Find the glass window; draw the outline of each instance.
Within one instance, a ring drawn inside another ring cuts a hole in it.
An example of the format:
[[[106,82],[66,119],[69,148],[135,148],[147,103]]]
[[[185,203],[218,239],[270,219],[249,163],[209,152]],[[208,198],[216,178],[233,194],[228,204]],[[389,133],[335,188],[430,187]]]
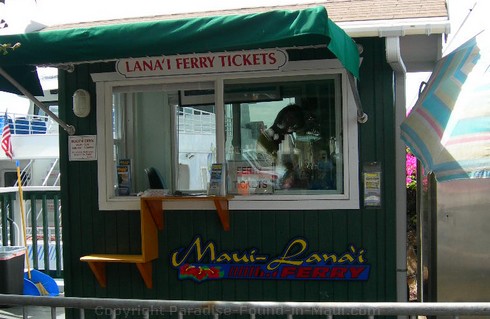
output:
[[[225,108],[226,156],[229,178],[228,193],[238,195],[263,194],[291,194],[300,195],[323,194],[340,194],[344,192],[343,180],[342,119],[340,97],[340,76],[326,76],[324,77],[296,78],[292,80],[283,80],[279,79],[236,81],[225,82]]]
[[[209,173],[212,163],[216,162],[216,134],[215,109],[214,105],[196,106],[178,106],[178,168],[177,189],[181,191],[202,192],[207,191],[209,177]]]
[[[173,192],[178,190],[183,191],[206,192],[210,166],[216,159],[216,129],[214,105],[204,105],[196,106],[188,104],[184,106],[180,105],[180,95],[187,90],[152,88],[120,87],[114,90],[112,101],[113,163],[114,196],[131,196],[150,188],[163,188]]]
[[[113,110],[112,114],[113,124],[113,152],[114,196],[127,196],[135,194],[149,188],[165,188],[172,180],[172,145],[171,141],[172,131],[171,126],[172,106],[177,99],[177,93],[172,91],[157,91],[125,92],[125,88],[119,88],[113,95]],[[147,174],[147,170],[151,168],[156,172],[156,178],[161,180],[162,186],[150,186],[150,182],[153,177]]]
[[[101,210],[127,209],[139,209],[139,200],[135,195],[149,188],[164,188],[171,192],[206,194],[209,186],[211,165],[218,162],[226,163],[225,193],[233,196],[229,203],[230,210],[267,209],[354,209],[359,207],[359,182],[356,107],[350,85],[344,71],[316,61],[291,62],[290,69],[274,72],[201,75],[198,80],[194,77],[176,77],[161,79],[145,79],[123,80],[109,74],[94,75],[97,86],[97,99],[105,107],[97,107],[98,128],[97,132],[99,183],[99,205]],[[177,209],[207,209],[203,206],[184,201],[168,204]]]

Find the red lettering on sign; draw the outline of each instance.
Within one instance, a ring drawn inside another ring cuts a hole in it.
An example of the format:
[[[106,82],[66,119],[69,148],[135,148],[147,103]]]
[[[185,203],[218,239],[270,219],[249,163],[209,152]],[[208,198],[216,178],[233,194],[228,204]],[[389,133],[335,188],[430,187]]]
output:
[[[351,278],[356,279],[354,278],[358,278],[360,274],[364,271],[365,267],[350,267]]]
[[[277,60],[275,53],[272,52],[268,54],[268,56],[270,60],[270,64],[274,64],[278,61]]]
[[[232,62],[233,60],[232,64],[235,66],[239,66],[243,65],[243,59],[238,59],[242,57],[240,55],[236,55],[232,57]]]
[[[163,71],[166,67],[169,71],[171,67],[170,60],[166,60],[165,58],[160,59],[162,60],[156,59],[155,58],[154,63],[152,71],[157,70]]]
[[[176,65],[177,69],[181,69],[183,64],[183,59],[181,58],[176,58]]]
[[[196,57],[192,57],[190,63],[191,61],[191,68],[199,68],[198,61],[200,60]]]
[[[332,267],[330,275],[330,278],[341,278],[341,279],[345,278],[345,274],[348,270],[348,268],[346,267]]]
[[[155,61],[154,70],[163,70],[162,64],[161,64],[159,60],[157,60]]]
[[[129,67],[129,63],[127,60],[125,63],[126,72],[132,72],[132,71]]]
[[[280,278],[284,278],[290,276],[290,275],[294,275],[296,272],[297,267],[283,267],[280,276]]]
[[[278,50],[266,51],[259,50],[255,51],[228,52],[219,54],[209,53],[163,57],[164,56],[133,59],[125,59],[117,61],[116,68],[119,73],[129,77],[133,77],[146,76],[151,74],[160,75],[189,74],[194,74],[210,72],[214,73],[225,72],[233,72],[257,70],[271,70],[278,69],[287,63],[287,56],[286,52]]]
[[[272,65],[278,62],[274,52],[270,53],[265,53],[243,54],[227,55],[223,55],[217,56],[220,60],[222,67],[226,67],[233,66],[237,67],[244,66],[252,66],[265,65],[269,64]]]
[[[134,72],[157,71],[163,71],[166,67],[169,71],[171,68],[170,60],[165,60],[165,58],[160,59],[162,60],[157,59],[153,60],[149,59],[150,60],[135,60],[132,65],[129,60],[124,63],[127,72],[129,73]]]
[[[313,270],[312,277],[315,278],[326,278],[328,273],[330,269],[327,267],[315,267]]]
[[[253,57],[254,65],[266,64],[266,63],[263,59],[263,57],[261,60],[261,55],[263,54],[254,54]]]
[[[180,57],[175,59],[177,69],[199,69],[212,68],[214,64],[214,57],[204,56],[199,57],[195,56],[197,57],[186,57],[182,58]]]
[[[301,267],[298,269],[297,276],[295,277],[300,278],[310,278],[311,276],[312,267]]]
[[[243,65],[245,66],[254,65],[254,63],[250,60],[251,56],[250,54],[246,54],[242,55],[243,57]]]
[[[144,60],[143,63],[143,70],[152,70],[153,68],[152,61],[150,61]]]

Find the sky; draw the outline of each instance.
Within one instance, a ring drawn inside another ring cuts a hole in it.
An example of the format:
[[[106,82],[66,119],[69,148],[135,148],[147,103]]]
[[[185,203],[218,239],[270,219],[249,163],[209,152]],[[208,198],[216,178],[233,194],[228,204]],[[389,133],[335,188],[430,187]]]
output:
[[[180,0],[176,1],[144,0],[132,1],[108,0],[5,0],[5,5],[0,4],[0,17],[9,17],[9,24],[8,31],[12,33],[19,33],[30,31],[44,25],[50,25],[77,22],[111,19],[127,17],[149,16],[163,14],[188,12],[190,7],[194,12],[235,8],[252,7],[268,5],[272,3],[276,5],[319,2],[326,2],[317,0],[228,0],[224,1],[208,0]],[[490,11],[490,0],[448,0],[449,15],[451,22],[451,32],[444,46],[443,53],[445,55],[477,33],[484,26],[489,26],[489,20],[484,14]],[[420,82],[428,79],[431,73],[407,74],[407,108],[411,108],[416,101]],[[4,112],[8,105],[21,103],[16,96],[0,94],[0,112]],[[24,106],[16,109],[24,109]]]
[[[488,12],[490,12],[490,0],[448,0],[449,17],[451,22],[451,30],[445,43],[443,43],[443,49],[442,56],[447,55],[460,45],[479,33],[484,29],[490,29],[490,19],[488,19]],[[408,74],[406,88],[407,111],[411,109],[417,100],[420,83],[428,80],[430,76],[430,72],[416,73]]]
[[[76,0],[6,0],[5,8],[8,9],[8,14],[23,22],[33,20],[46,25],[67,23],[85,21],[90,21],[129,17],[149,16],[161,14],[170,14],[187,12],[191,11],[195,12],[248,7],[255,7],[267,5],[273,1],[267,0],[228,0],[224,1],[208,0],[184,0],[172,1],[150,0],[127,1],[113,0],[86,0],[82,1]],[[303,3],[322,2],[318,0],[274,0],[273,3],[278,5]]]

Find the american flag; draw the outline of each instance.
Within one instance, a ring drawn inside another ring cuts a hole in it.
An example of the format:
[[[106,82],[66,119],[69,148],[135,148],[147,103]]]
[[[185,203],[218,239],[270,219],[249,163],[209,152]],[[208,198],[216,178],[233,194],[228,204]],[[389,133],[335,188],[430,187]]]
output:
[[[11,136],[10,125],[8,119],[7,112],[5,112],[4,123],[2,134],[1,146],[5,153],[5,155],[11,159],[13,159],[13,153],[11,141]]]

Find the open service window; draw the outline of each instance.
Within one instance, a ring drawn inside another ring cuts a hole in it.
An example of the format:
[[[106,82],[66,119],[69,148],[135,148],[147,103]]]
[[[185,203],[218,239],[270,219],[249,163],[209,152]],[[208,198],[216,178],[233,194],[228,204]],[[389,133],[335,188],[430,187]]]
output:
[[[224,74],[153,79],[118,80],[115,75],[110,82],[111,76],[94,76],[97,83],[98,107],[98,133],[99,205],[102,210],[139,209],[139,194],[149,188],[164,188],[171,194],[207,194],[212,164],[220,161],[226,166],[225,193],[233,196],[229,204],[230,209],[277,209],[354,209],[359,207],[357,130],[356,107],[345,71],[341,69],[323,69],[312,61],[299,64],[303,69],[228,75]],[[180,201],[175,209],[208,209]]]

